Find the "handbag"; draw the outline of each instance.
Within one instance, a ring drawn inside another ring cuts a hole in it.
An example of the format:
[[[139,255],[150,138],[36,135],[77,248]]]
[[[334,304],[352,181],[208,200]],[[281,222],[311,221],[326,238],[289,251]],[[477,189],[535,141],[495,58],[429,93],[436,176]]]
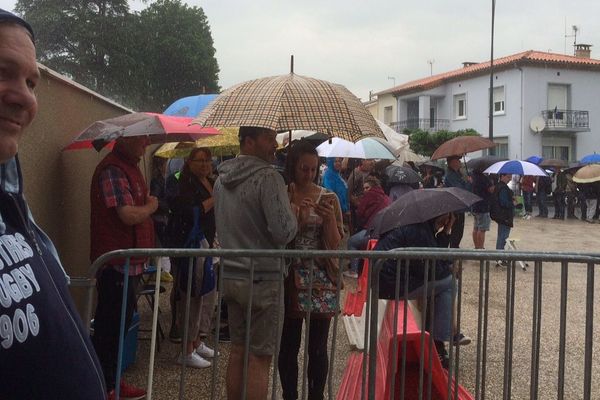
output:
[[[307,260],[291,266],[288,278],[289,304],[289,311],[294,314],[304,314],[310,310],[311,314],[324,317],[331,316],[338,310],[337,286],[331,280],[326,270],[315,263],[312,269],[312,286],[310,283],[310,275],[311,261]],[[309,288],[313,290],[310,293]]]
[[[216,278],[214,270],[212,257],[198,257],[194,260],[194,264],[192,270],[192,295],[197,296],[201,296],[210,292],[216,288]],[[191,248],[208,249],[210,246],[199,224],[199,218],[200,212],[198,207],[193,207],[193,214],[194,224],[184,245],[185,248]],[[188,268],[187,263],[182,266],[180,273],[181,275],[181,284],[184,285],[188,278],[187,275]],[[180,288],[185,291],[185,286]],[[202,270],[199,270],[201,264]]]

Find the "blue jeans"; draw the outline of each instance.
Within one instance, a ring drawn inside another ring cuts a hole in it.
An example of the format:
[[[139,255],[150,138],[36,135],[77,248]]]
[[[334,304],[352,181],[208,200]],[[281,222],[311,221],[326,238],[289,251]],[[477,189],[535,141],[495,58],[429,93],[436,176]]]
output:
[[[506,241],[510,234],[511,228],[509,226],[498,223],[498,229],[496,247],[497,250],[504,250],[506,243]]]
[[[544,191],[538,191],[537,194],[537,200],[539,211],[539,215],[543,217],[547,217],[548,215],[548,209],[546,205],[546,201],[547,195]]]
[[[348,250],[365,250],[367,246],[369,240],[369,236],[367,234],[367,230],[363,229],[363,230],[359,231],[350,237],[347,242]],[[352,259],[350,265],[352,272],[358,272],[359,259]]]
[[[452,317],[453,313],[452,304],[452,275],[442,279],[428,282],[427,287],[427,296],[432,300],[434,305],[433,328],[432,334],[435,341],[450,341],[452,337]],[[421,286],[408,294],[407,299],[411,300],[423,298],[424,286]],[[432,295],[435,288],[435,295],[432,299]]]

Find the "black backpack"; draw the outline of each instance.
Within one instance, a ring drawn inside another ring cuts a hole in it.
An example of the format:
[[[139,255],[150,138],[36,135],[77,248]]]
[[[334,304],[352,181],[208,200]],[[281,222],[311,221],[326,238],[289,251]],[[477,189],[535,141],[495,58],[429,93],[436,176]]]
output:
[[[495,186],[494,193],[489,197],[490,207],[490,218],[497,223],[512,227],[513,223],[511,216],[512,210],[510,209],[504,208],[500,205],[499,194],[501,189],[503,185],[499,183]]]

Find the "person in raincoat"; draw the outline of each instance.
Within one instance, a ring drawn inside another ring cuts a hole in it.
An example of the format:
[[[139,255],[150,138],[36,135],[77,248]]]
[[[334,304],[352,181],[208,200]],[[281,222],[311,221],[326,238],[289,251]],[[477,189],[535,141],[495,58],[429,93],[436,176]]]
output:
[[[348,189],[348,185],[341,175],[341,171],[343,167],[343,158],[335,158],[331,157],[326,159],[327,163],[327,167],[323,174],[323,187],[334,192],[337,196],[340,204],[346,233],[350,231],[350,215],[351,215]]]

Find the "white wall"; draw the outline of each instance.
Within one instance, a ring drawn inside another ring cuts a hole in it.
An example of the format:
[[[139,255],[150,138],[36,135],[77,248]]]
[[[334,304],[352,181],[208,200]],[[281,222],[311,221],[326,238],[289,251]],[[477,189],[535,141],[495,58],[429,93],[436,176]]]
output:
[[[384,95],[378,95],[378,114],[379,118],[383,123],[384,115],[384,111],[385,107],[392,106],[392,118],[391,122],[397,122],[397,108],[396,101],[395,97],[391,94],[386,94]]]
[[[600,153],[600,72],[561,69],[557,68],[529,68],[524,68],[525,86],[524,108],[525,112],[526,133],[525,138],[526,142],[537,141],[529,138],[532,136],[536,137],[539,148],[537,155],[541,152],[541,135],[535,135],[528,127],[529,122],[534,116],[541,115],[540,112],[547,109],[547,87],[549,83],[565,84],[570,85],[570,109],[588,111],[589,115],[590,132],[574,132],[575,154],[576,159],[594,152]],[[567,135],[550,133],[542,135],[548,137],[555,135],[557,139]]]
[[[532,155],[541,155],[543,141],[547,144],[573,142],[575,149],[575,155],[577,159],[594,152],[600,153],[600,72],[537,67],[521,67],[494,73],[494,87],[504,86],[505,104],[504,115],[494,115],[494,137],[508,137],[508,157],[524,159]],[[431,90],[398,97],[400,120],[406,119],[406,100],[416,99],[420,96],[445,94],[437,100],[437,118],[450,120],[450,130],[475,129],[484,137],[488,137],[489,127],[488,119],[489,109],[489,75],[451,83]],[[542,111],[547,109],[547,88],[549,83],[567,84],[571,85],[569,109],[589,111],[590,125],[591,132],[564,133],[548,132],[537,134],[529,128],[532,117],[541,116]],[[455,119],[454,96],[465,93],[467,100],[467,119]],[[429,110],[420,110],[420,114],[428,116]]]

